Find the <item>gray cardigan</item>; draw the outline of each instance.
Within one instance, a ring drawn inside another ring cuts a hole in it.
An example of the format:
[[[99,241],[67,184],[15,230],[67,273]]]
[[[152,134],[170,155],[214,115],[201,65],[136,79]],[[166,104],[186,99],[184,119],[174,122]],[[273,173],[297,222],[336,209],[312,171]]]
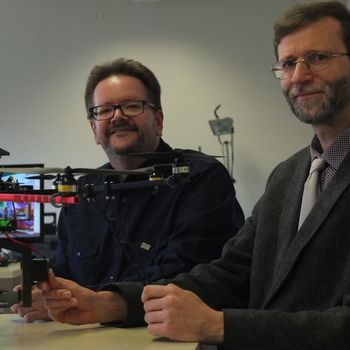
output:
[[[264,193],[238,235],[227,242],[223,250],[222,257],[214,262],[197,266],[189,273],[180,275],[172,282],[186,289],[194,291],[209,305],[215,309],[224,311],[225,329],[224,349],[253,350],[307,350],[349,350],[350,344],[350,154],[345,158],[333,179],[321,194],[317,202],[298,232],[297,228],[303,187],[310,165],[309,149],[305,148],[277,166],[270,176]],[[123,294],[128,301],[129,313],[124,326],[143,324],[143,311],[140,299],[142,284],[122,284],[105,286],[105,289],[117,290]]]

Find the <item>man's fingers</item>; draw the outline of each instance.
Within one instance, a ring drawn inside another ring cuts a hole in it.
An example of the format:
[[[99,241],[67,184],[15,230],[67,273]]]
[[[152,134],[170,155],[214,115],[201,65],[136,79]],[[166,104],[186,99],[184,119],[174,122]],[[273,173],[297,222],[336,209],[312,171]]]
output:
[[[47,291],[51,289],[68,289],[65,284],[64,282],[65,280],[64,279],[55,277],[54,273],[52,269],[49,269],[48,274],[48,281],[39,282],[38,284],[38,288],[42,291]]]
[[[37,310],[30,312],[26,313],[23,317],[23,319],[27,322],[32,322],[38,320],[48,320],[52,319],[50,318],[46,309],[42,309],[44,310]]]
[[[180,288],[172,284],[169,284],[165,286],[159,285],[148,285],[144,287],[141,299],[143,303],[151,299],[161,298],[173,291],[180,289]]]
[[[48,283],[50,287],[51,288],[56,289],[64,287],[56,278],[52,269],[49,269],[48,274]]]
[[[52,299],[45,300],[45,305],[50,311],[51,312],[53,310],[60,310],[64,311],[65,310],[76,306],[77,304],[77,299],[75,298],[72,298],[68,299],[62,300]]]
[[[17,303],[17,304],[12,305],[10,308],[13,313],[18,313],[18,310],[20,306],[21,305]]]
[[[51,289],[47,291],[42,291],[41,294],[44,298],[46,300],[61,300],[70,299],[72,295],[70,291],[65,289]]]
[[[161,311],[153,311],[151,312],[146,312],[144,319],[147,324],[158,323],[160,323],[164,321],[164,313]]]
[[[49,282],[44,281],[42,282],[38,282],[38,285],[37,285],[39,289],[43,291],[45,290],[49,290],[50,288],[49,284],[47,283]]]

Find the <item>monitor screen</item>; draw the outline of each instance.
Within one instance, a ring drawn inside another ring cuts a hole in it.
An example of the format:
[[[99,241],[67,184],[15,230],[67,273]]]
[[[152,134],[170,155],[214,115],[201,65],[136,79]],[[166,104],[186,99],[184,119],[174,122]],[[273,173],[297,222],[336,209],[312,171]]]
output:
[[[0,200],[0,239],[6,239],[5,231],[10,233],[11,237],[22,241],[31,242],[38,242],[43,240],[43,204],[34,202],[9,202]],[[42,179],[27,179],[32,174],[20,173],[2,173],[0,178],[4,181],[7,181],[11,175],[15,183],[17,180],[20,186],[32,186],[32,189],[37,190],[43,189],[44,184]],[[29,168],[34,167],[43,167],[43,164],[11,164],[5,165],[1,164],[1,167]]]

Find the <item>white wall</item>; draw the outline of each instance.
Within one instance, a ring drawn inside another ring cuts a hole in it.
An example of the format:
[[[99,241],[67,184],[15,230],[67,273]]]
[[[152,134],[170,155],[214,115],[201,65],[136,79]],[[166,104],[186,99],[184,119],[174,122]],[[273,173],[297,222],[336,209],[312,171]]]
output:
[[[199,145],[208,154],[220,154],[221,148],[209,129],[208,120],[213,118],[213,110],[219,104],[223,105],[218,114],[234,118],[235,168],[234,172],[238,197],[247,215],[262,192],[268,175],[277,163],[309,143],[312,133],[308,126],[302,125],[292,115],[269,69],[274,60],[272,44],[272,26],[275,19],[288,7],[297,2],[292,0],[166,0],[145,3],[122,0],[0,0],[0,147],[10,151],[11,157],[1,159],[1,163],[43,162],[48,166],[96,167],[107,160],[104,154],[94,143],[84,111],[83,96],[86,78],[92,66],[122,56],[139,60],[151,68],[159,79],[163,89],[163,104],[165,115],[165,140],[175,147],[198,149]]]

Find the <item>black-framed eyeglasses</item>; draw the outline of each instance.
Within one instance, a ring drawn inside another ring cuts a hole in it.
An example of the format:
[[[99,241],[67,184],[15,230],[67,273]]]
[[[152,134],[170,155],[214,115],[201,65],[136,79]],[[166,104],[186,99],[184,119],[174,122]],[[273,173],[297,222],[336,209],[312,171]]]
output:
[[[153,109],[156,109],[155,105],[145,100],[138,100],[136,101],[127,101],[122,103],[111,105],[94,106],[89,109],[89,119],[93,119],[97,121],[109,120],[113,118],[117,109],[119,109],[123,116],[132,118],[141,115],[144,111],[145,106],[149,106]]]
[[[295,71],[297,63],[304,63],[311,72],[316,72],[321,71],[326,69],[330,66],[332,58],[350,55],[348,52],[340,53],[329,53],[315,52],[311,52],[303,57],[296,59],[290,58],[278,61],[272,66],[271,70],[276,78],[281,80],[291,78]]]

